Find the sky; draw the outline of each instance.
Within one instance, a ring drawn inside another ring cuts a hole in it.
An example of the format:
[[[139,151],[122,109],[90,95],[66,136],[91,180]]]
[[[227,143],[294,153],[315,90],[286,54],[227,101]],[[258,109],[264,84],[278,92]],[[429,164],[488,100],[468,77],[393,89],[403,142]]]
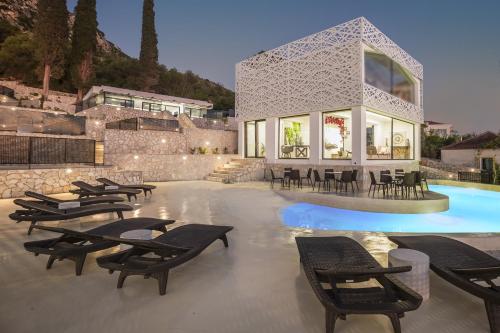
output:
[[[426,120],[452,123],[460,133],[491,131],[500,131],[500,21],[500,0],[421,0],[417,1],[367,0],[301,0],[155,0],[159,55],[159,62],[170,68],[174,67],[182,71],[188,70],[234,90],[234,69],[236,63],[262,50],[268,50],[297,39],[320,31],[360,16],[364,16],[424,66],[424,110]],[[142,11],[142,0],[97,0],[99,29],[105,33],[107,38],[132,57],[139,57]],[[68,7],[72,12],[78,0],[68,0]]]

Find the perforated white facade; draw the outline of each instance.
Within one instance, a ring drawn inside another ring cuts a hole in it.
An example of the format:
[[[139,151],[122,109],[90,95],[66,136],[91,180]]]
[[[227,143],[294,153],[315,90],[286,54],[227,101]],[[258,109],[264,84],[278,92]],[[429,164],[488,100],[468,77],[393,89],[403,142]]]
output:
[[[379,30],[363,16],[334,27],[251,57],[236,64],[236,118],[241,122],[264,119],[274,121],[280,117],[308,114],[313,115],[311,132],[315,130],[316,113],[347,109],[353,110],[353,135],[360,136],[353,139],[353,151],[360,150],[359,154],[353,153],[353,164],[361,163],[365,154],[361,152],[364,139],[365,116],[361,113],[371,111],[413,123],[417,128],[423,121],[422,97],[423,66]],[[365,52],[368,48],[386,56],[399,65],[408,73],[415,85],[414,103],[409,102],[365,82]],[[277,133],[272,133],[271,126],[276,131],[278,125],[267,123],[266,136],[267,149],[265,157],[270,160],[279,159]],[[313,151],[316,144],[313,139],[310,145],[311,153],[308,161],[313,163],[316,155]],[[418,152],[414,159],[418,159]],[[321,162],[319,156],[316,161]],[[241,134],[240,139],[245,140]]]

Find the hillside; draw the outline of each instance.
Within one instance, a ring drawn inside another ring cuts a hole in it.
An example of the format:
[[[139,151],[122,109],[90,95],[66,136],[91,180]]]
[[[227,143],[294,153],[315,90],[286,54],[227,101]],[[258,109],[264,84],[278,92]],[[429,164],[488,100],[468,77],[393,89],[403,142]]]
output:
[[[36,14],[37,0],[0,0],[0,77],[6,77],[22,81],[27,84],[38,87],[41,85],[37,64],[33,57],[34,51],[34,44],[32,40],[32,31]],[[153,89],[158,93],[211,101],[214,105],[214,109],[227,109],[234,108],[234,92],[223,87],[222,85],[200,77],[189,71],[182,73],[171,67],[162,66],[158,67],[159,75],[159,85]],[[95,60],[95,69],[96,75],[94,85],[104,84],[124,88],[140,90],[136,78],[141,70],[138,61],[122,52],[119,47],[107,40],[103,32],[97,32],[98,53]],[[76,92],[67,74],[62,79],[51,81],[51,88],[67,92]],[[73,24],[74,16],[70,14],[69,27]]]

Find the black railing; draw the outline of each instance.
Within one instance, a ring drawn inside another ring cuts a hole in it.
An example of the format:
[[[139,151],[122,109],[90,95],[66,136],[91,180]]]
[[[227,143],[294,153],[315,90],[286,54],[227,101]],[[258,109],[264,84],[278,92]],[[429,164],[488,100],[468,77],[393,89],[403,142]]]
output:
[[[175,119],[167,119],[145,118],[133,118],[127,119],[106,123],[106,129],[132,130],[144,130],[167,131],[179,131],[180,128],[179,121]]]
[[[91,164],[95,164],[95,141],[87,139],[75,139],[21,136],[0,136],[0,165],[12,165],[51,164],[61,164],[72,163]]]
[[[458,172],[458,179],[459,181],[480,183],[489,184],[493,183],[493,172],[488,170],[482,170],[479,172]]]

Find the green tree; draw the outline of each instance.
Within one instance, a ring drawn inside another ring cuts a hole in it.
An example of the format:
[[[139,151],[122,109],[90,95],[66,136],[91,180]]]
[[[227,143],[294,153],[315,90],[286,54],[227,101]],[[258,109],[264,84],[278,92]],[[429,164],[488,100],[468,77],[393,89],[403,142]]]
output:
[[[154,0],[144,0],[143,5],[142,32],[141,43],[140,58],[139,58],[143,73],[141,82],[143,86],[142,89],[145,91],[152,91],[152,88],[158,84],[159,75],[158,70],[158,59],[157,36],[155,28],[155,23]]]
[[[36,55],[43,72],[43,78],[42,101],[48,98],[50,79],[52,75],[55,78],[60,78],[64,73],[64,67],[65,53],[68,41],[69,34],[68,23],[68,12],[66,4],[66,0],[38,0],[38,7],[37,18],[34,30],[34,40],[37,47]]]
[[[2,18],[0,18],[0,43],[3,43],[6,39],[8,37],[18,33],[19,29],[11,24],[6,20]]]
[[[32,39],[29,34],[19,33],[19,34],[7,37],[5,41],[1,44],[0,51],[0,74],[3,76],[8,76],[17,78],[28,84],[32,84],[36,83],[36,68],[38,63],[35,58],[34,55],[36,47]]]
[[[84,90],[91,86],[94,75],[94,70],[93,59],[96,52],[97,37],[97,25],[96,0],[79,0],[75,9],[75,21],[73,27],[71,55],[71,75],[74,86],[77,88],[77,103],[83,99]]]

